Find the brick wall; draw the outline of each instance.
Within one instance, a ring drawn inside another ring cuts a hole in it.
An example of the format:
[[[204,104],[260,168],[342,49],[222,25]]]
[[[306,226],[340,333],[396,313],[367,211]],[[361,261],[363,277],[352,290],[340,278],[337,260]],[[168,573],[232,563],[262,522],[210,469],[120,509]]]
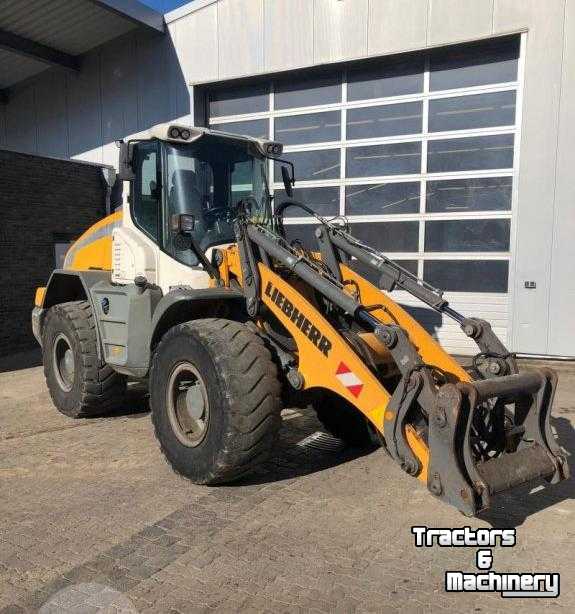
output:
[[[50,159],[0,150],[0,356],[36,346],[29,321],[36,287],[45,285],[51,272],[55,267],[54,243],[75,239],[92,224],[105,215],[105,186],[99,167],[76,162]]]

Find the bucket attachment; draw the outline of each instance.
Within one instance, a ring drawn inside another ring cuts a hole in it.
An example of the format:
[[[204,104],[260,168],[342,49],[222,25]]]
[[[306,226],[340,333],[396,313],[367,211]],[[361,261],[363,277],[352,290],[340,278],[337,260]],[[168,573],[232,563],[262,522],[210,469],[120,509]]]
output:
[[[567,478],[569,470],[565,458],[555,440],[550,427],[550,414],[557,381],[557,375],[550,369],[538,369],[507,376],[471,382],[443,385],[439,390],[434,408],[429,417],[429,455],[428,488],[435,495],[453,505],[466,515],[471,516],[489,507],[492,495],[541,478],[553,483]]]

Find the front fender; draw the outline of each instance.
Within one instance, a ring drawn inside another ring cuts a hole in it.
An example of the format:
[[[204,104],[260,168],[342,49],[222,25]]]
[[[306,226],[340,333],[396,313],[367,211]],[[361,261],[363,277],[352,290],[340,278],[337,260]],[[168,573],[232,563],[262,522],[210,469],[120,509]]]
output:
[[[151,348],[155,347],[165,332],[174,325],[193,319],[204,317],[217,317],[222,315],[221,310],[224,306],[232,307],[237,305],[239,309],[243,308],[244,295],[240,292],[229,288],[211,288],[195,289],[187,287],[180,287],[172,290],[161,299],[154,312],[152,320],[152,327]]]
[[[94,309],[90,289],[97,283],[103,281],[110,281],[111,272],[98,270],[78,271],[56,269],[52,273],[45,288],[41,304],[36,304],[32,311],[32,326],[33,334],[41,346],[42,329],[46,313],[54,305],[70,301],[85,300],[89,301]],[[98,341],[97,347],[99,356],[101,349],[99,332],[97,329]]]

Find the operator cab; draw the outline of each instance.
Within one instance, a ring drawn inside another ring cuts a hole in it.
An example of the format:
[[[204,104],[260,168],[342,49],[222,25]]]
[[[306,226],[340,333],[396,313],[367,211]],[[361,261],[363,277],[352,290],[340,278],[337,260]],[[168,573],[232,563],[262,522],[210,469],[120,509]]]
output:
[[[171,125],[161,125],[150,129],[150,139],[121,143],[120,166],[120,178],[131,180],[130,215],[135,226],[172,258],[185,265],[208,268],[205,254],[210,248],[235,242],[233,223],[240,201],[244,202],[248,215],[263,225],[271,222],[271,200],[268,183],[268,160],[282,153],[282,146],[277,143],[205,129]]]

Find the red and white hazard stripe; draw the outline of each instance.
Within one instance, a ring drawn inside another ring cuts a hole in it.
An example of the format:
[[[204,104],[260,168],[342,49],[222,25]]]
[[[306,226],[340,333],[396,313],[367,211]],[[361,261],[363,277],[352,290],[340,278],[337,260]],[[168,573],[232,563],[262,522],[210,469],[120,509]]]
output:
[[[357,398],[361,392],[364,384],[351,370],[344,362],[340,362],[336,372],[336,376],[343,386],[347,388],[352,395]]]

